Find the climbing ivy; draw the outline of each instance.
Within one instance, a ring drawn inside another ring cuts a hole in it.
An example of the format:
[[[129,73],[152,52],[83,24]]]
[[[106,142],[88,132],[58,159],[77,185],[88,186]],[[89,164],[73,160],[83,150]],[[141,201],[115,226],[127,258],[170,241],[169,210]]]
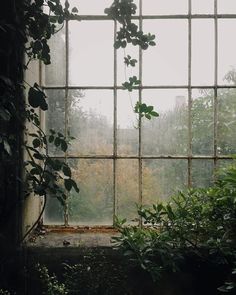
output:
[[[139,30],[138,26],[134,23],[132,17],[136,14],[137,8],[136,4],[131,0],[115,0],[110,7],[105,9],[105,13],[110,17],[116,21],[121,25],[116,35],[116,39],[114,43],[114,48],[118,49],[121,48],[126,48],[127,44],[131,44],[134,46],[140,46],[141,50],[146,50],[150,46],[155,46],[155,35],[149,33],[145,33],[141,30]],[[150,120],[153,117],[157,117],[160,115],[155,111],[153,106],[148,106],[144,103],[137,101],[134,108],[135,113],[139,114],[140,118],[144,117]],[[131,92],[139,86],[141,85],[141,81],[135,76],[128,78],[128,81],[124,82],[122,85],[125,89]],[[128,56],[124,56],[124,63],[128,68],[128,66],[135,67],[137,60],[132,58],[129,54]]]
[[[66,136],[54,130],[50,130],[50,136],[46,135],[40,125],[39,111],[43,112],[48,109],[47,96],[38,84],[29,85],[27,81],[23,81],[21,73],[22,69],[27,70],[31,61],[36,59],[47,65],[51,63],[50,49],[48,42],[52,36],[62,29],[66,21],[73,19],[79,20],[78,11],[75,7],[71,10],[67,0],[63,6],[60,0],[34,0],[32,1],[24,0],[20,3],[16,3],[17,7],[17,12],[15,24],[9,24],[7,20],[0,23],[0,33],[7,39],[7,34],[16,35],[20,44],[24,44],[24,52],[26,56],[26,61],[22,68],[22,61],[19,59],[17,80],[13,80],[10,76],[0,76],[0,160],[7,165],[9,161],[16,161],[17,157],[20,157],[19,152],[15,153],[19,148],[19,133],[24,134],[25,141],[21,135],[21,143],[28,155],[27,159],[24,164],[24,173],[19,180],[22,184],[24,197],[26,197],[32,193],[36,196],[44,197],[45,202],[41,213],[33,227],[39,222],[46,204],[47,196],[49,195],[56,198],[64,205],[67,194],[72,188],[78,193],[79,189],[76,183],[73,179],[70,167],[65,161],[60,161],[51,157],[49,153],[50,145],[66,153],[70,142],[73,138]],[[11,128],[11,126],[21,126],[17,129]],[[28,231],[23,238],[24,239],[30,231]]]
[[[72,137],[66,136],[54,130],[50,130],[50,135],[45,134],[40,125],[39,112],[45,112],[48,108],[48,97],[38,83],[30,85],[22,77],[22,70],[27,70],[31,60],[39,60],[45,65],[51,64],[50,48],[48,42],[52,36],[62,29],[68,20],[80,20],[77,7],[71,8],[68,0],[63,6],[60,0],[24,0],[15,2],[17,11],[15,21],[11,24],[6,20],[0,22],[0,33],[7,41],[9,36],[23,46],[24,53],[27,58],[22,68],[22,60],[17,66],[17,79],[13,79],[10,75],[0,75],[0,160],[6,163],[10,160],[21,158],[20,154],[15,152],[21,143],[28,155],[28,160],[24,164],[25,171],[19,180],[23,185],[25,197],[32,193],[36,196],[43,196],[45,200],[44,209],[48,195],[55,197],[64,205],[67,194],[72,188],[79,193],[79,189],[72,177],[71,169],[65,161],[60,161],[51,157],[49,153],[50,145],[66,153]],[[111,6],[104,10],[109,16],[122,25],[117,33],[114,48],[125,48],[128,42],[145,50],[150,46],[154,46],[155,35],[145,33],[138,29],[137,25],[133,23],[132,17],[136,12],[137,7],[132,0],[115,0]],[[159,115],[152,107],[138,101],[133,111],[141,116],[150,119]],[[130,92],[141,85],[141,81],[134,75],[122,85]],[[138,61],[127,55],[123,58],[126,66],[134,67]],[[25,135],[19,137],[19,133]],[[19,60],[23,59],[22,55]]]

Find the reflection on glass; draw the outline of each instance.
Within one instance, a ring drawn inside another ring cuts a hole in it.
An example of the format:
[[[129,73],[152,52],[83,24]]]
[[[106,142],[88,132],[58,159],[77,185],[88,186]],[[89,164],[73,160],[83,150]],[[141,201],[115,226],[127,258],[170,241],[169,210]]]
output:
[[[214,81],[214,24],[213,20],[204,20],[193,20],[192,23],[192,85],[213,85]]]
[[[142,149],[143,155],[187,155],[188,129],[188,116],[187,95],[187,91],[179,89],[177,90],[168,90],[143,90],[143,101],[148,105],[152,105],[159,114],[161,116],[151,119],[152,120],[142,119]]]
[[[197,160],[192,160],[192,186],[195,187],[208,187],[211,185],[212,185],[213,180],[213,176],[214,164],[213,160],[205,160],[195,159]]]
[[[236,12],[236,1],[234,0],[218,0],[218,13],[221,14],[235,14]]]
[[[161,160],[144,160],[143,163],[143,204],[147,205],[154,204],[158,201],[168,201],[172,195],[174,195],[177,191],[185,189],[187,184],[187,160],[175,160],[163,159]]]
[[[236,126],[236,89],[220,89],[218,92],[218,124],[217,128],[218,140],[218,145],[217,150],[219,155],[230,155],[236,153],[236,138],[235,134]]]
[[[71,224],[75,223],[81,225],[112,225],[113,221],[113,164],[112,160],[108,160],[88,159],[84,160],[70,160],[69,163],[72,170],[73,176],[77,183],[80,189],[79,195],[73,190],[70,194],[68,201],[69,209],[69,223]]]
[[[144,31],[151,32],[156,35],[156,46],[148,48],[148,50],[143,52],[143,85],[187,85],[187,71],[188,49],[187,20],[144,20]]]
[[[198,90],[193,90],[192,93],[192,148],[193,154],[202,155],[213,155],[214,145],[214,104],[213,100],[214,98],[214,94],[213,90],[207,89],[202,89]]]
[[[228,76],[231,72],[235,72],[236,64],[235,56],[236,48],[236,43],[233,37],[235,33],[236,27],[236,20],[228,19],[221,19],[219,20],[218,21],[218,45],[219,43],[218,51],[219,49],[218,56],[218,82],[220,85],[224,84],[228,85],[229,84],[235,84],[235,80],[229,78]]]
[[[45,123],[46,134],[50,135],[50,134],[49,130],[52,129],[62,133],[63,134],[65,134],[65,91],[63,90],[47,90],[46,92],[47,98],[48,108],[46,116]],[[53,144],[49,144],[49,151],[52,155],[56,156],[59,155],[63,155],[63,153],[60,149],[55,147]]]
[[[117,104],[117,144],[118,142],[117,149],[119,155],[138,155],[138,116],[134,113],[133,109],[135,105],[138,100],[138,91],[133,91],[131,94],[126,91],[122,90],[118,91]]]
[[[69,24],[69,85],[90,86],[113,86],[113,21],[83,21],[83,22],[71,21]]]
[[[71,90],[69,93],[68,103],[69,113],[69,126],[68,126],[70,135],[77,138],[71,142],[71,146],[69,152],[74,155],[99,155],[111,155],[113,150],[113,92],[109,90],[88,90],[84,91],[78,90]]]
[[[136,221],[137,215],[137,209],[136,204],[138,204],[139,197],[138,188],[138,160],[117,160],[117,167],[116,182],[117,190],[116,188],[117,206],[117,213],[118,217],[122,218],[126,218],[128,223]]]
[[[52,224],[57,225],[63,225],[64,223],[64,207],[57,198],[49,195],[47,199],[47,202],[44,214],[43,223],[46,225]]]
[[[186,14],[188,10],[188,0],[144,0],[143,3],[143,14],[149,15],[153,15],[158,14],[158,15],[163,14],[167,15],[170,14]]]
[[[192,14],[213,14],[214,12],[214,0],[192,0]]]
[[[78,14],[81,15],[99,15],[104,14],[104,9],[108,7],[110,7],[113,2],[112,0],[98,0],[100,1],[94,0],[69,0],[70,5],[71,9],[73,7],[77,7],[78,9]]]
[[[66,77],[66,65],[65,46],[66,48],[65,41],[65,29],[60,30],[57,34],[53,35],[49,41],[50,52],[51,58],[51,64],[46,66],[45,65],[45,70],[44,85],[49,86],[53,85],[54,86],[64,86],[66,82],[65,83]]]

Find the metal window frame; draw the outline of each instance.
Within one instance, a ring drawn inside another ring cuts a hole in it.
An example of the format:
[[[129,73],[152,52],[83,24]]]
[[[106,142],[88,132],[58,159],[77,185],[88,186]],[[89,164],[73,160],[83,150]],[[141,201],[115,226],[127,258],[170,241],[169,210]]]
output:
[[[65,86],[48,86],[42,84],[42,67],[40,67],[41,86],[45,90],[65,90],[65,137],[68,133],[68,102],[67,104],[68,92],[71,90],[113,90],[113,96],[114,106],[113,113],[114,117],[113,122],[113,155],[82,155],[74,156],[67,153],[63,156],[55,156],[55,158],[67,159],[109,159],[113,161],[113,224],[117,213],[117,193],[116,188],[117,160],[122,159],[134,159],[138,161],[139,203],[142,204],[142,199],[143,195],[142,190],[143,187],[142,178],[143,180],[142,171],[143,160],[174,159],[182,159],[187,161],[187,184],[190,188],[192,184],[192,161],[196,159],[203,160],[213,160],[215,170],[219,160],[231,160],[232,156],[222,156],[217,154],[218,132],[217,128],[218,120],[218,89],[235,89],[236,85],[218,85],[218,19],[236,19],[236,14],[218,14],[217,0],[214,0],[214,14],[192,14],[192,0],[188,0],[188,10],[187,14],[167,15],[142,15],[142,5],[144,0],[139,0],[139,15],[133,17],[134,20],[138,20],[141,30],[143,25],[143,20],[162,19],[186,19],[188,23],[188,80],[186,85],[148,85],[136,87],[138,91],[138,100],[142,103],[142,92],[146,89],[186,89],[188,94],[188,156],[174,156],[168,155],[148,156],[142,155],[142,128],[141,117],[139,117],[138,126],[138,144],[139,144],[137,156],[122,156],[117,154],[117,94],[118,90],[125,89],[117,84],[117,51],[114,47],[114,70],[113,74],[114,80],[114,84],[110,86],[95,85],[91,86],[69,85],[69,24],[66,20],[65,29],[66,38],[65,40],[66,62],[66,77]],[[192,85],[192,19],[214,19],[214,81],[213,85]],[[202,155],[193,155],[192,150],[192,89],[212,89],[214,93],[213,101],[214,115],[214,124],[213,155],[206,156]],[[112,19],[104,15],[81,15],[81,21],[93,21],[110,20]],[[139,47],[139,78],[142,82],[142,72],[143,58],[142,51]],[[64,212],[64,226],[69,227],[68,208],[66,204]],[[117,23],[114,21],[114,41],[117,31]],[[140,219],[140,224],[142,223]]]

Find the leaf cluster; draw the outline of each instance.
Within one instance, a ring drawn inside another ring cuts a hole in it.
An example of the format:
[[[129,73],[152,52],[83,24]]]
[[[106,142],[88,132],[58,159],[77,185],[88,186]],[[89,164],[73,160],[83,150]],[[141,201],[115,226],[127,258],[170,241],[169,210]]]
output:
[[[134,112],[138,114],[140,114],[141,117],[144,117],[150,120],[153,117],[158,117],[159,115],[155,110],[154,112],[154,107],[152,106],[148,106],[144,103],[137,102],[134,108]]]
[[[130,92],[132,92],[135,87],[139,85],[140,85],[141,81],[136,78],[138,77],[134,76],[129,78],[129,82],[125,82],[121,85]]]
[[[125,48],[129,42],[130,43],[135,46],[137,45],[141,47],[142,49],[146,50],[150,46],[155,46],[156,44],[154,40],[156,36],[149,33],[145,34],[141,29],[140,31],[135,23],[132,23],[132,16],[136,14],[137,7],[133,0],[115,0],[110,7],[105,9],[105,12],[108,16],[117,21],[121,24],[121,28],[117,33],[116,40],[113,46],[117,49],[121,47]]]
[[[171,271],[175,272],[183,269],[190,257],[197,264],[190,266],[198,268],[200,264],[208,263],[215,267],[221,268],[226,266],[230,270],[225,276],[226,283],[217,289],[221,292],[229,292],[235,289],[236,283],[235,271],[236,261],[236,170],[236,166],[233,165],[220,172],[215,185],[206,189],[192,189],[185,192],[180,192],[171,198],[167,204],[161,203],[154,204],[151,208],[139,207],[138,213],[143,222],[146,226],[142,228],[132,226],[128,227],[124,225],[126,220],[118,221],[117,226],[121,236],[114,238],[115,243],[125,252],[123,253],[151,274],[153,280],[157,281],[161,276],[163,271]]]
[[[77,14],[78,10],[75,6],[70,12],[68,0],[63,7],[60,0],[35,0],[31,2],[27,1],[24,2],[24,24],[25,26],[24,31],[26,31],[28,38],[31,39],[30,43],[28,47],[26,47],[26,53],[29,58],[29,60],[37,58],[37,59],[42,61],[46,65],[51,63],[50,50],[48,43],[48,40],[59,30],[64,26],[65,21],[71,19],[75,19],[80,20]],[[56,28],[61,25],[60,29]]]
[[[30,158],[25,164],[26,170],[27,186],[26,193],[28,194],[32,192],[38,196],[49,196],[57,198],[63,206],[67,197],[67,193],[73,189],[79,194],[79,189],[76,183],[72,178],[72,173],[68,164],[64,161],[50,157],[49,150],[49,145],[51,144],[65,153],[68,148],[69,140],[62,134],[51,129],[48,137],[38,125],[38,130],[34,133],[29,133],[29,139],[31,138],[32,144],[26,143],[26,149]],[[28,111],[33,114],[31,116],[37,117],[33,109]]]
[[[43,295],[64,295],[68,294],[68,291],[65,284],[58,281],[57,277],[54,275],[50,275],[47,268],[46,267],[39,264],[37,264],[36,267],[37,272],[39,273],[39,277],[40,277],[43,289]]]

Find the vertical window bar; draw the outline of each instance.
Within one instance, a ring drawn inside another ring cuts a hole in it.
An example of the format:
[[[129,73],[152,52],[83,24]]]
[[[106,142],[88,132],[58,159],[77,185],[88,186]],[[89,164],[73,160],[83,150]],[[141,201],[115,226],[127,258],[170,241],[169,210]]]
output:
[[[142,145],[141,147],[142,139],[142,126],[141,117],[139,114],[139,120],[138,124],[139,128],[139,148],[138,152],[139,162],[139,169],[138,173],[139,177],[139,186],[138,184],[139,190],[139,205],[142,205]],[[141,80],[141,83],[139,89],[139,103],[142,103],[142,50],[140,46],[139,47],[139,80]],[[141,31],[143,27],[142,8],[142,0],[139,0],[139,27]],[[139,222],[142,227],[142,219],[140,218]]]
[[[214,82],[214,167],[216,170],[217,160],[217,131],[218,111],[218,90],[217,86],[218,80],[218,23],[217,12],[218,14],[217,0],[214,0],[214,29],[215,37],[214,35],[215,42],[214,47],[215,45],[215,63]]]
[[[113,226],[115,222],[115,217],[117,214],[117,208],[118,202],[117,198],[116,181],[116,177],[117,151],[117,48],[116,50],[114,46],[114,91],[113,89],[114,97],[114,120],[113,125],[114,123],[113,130],[113,158],[114,156],[113,163]],[[114,43],[116,39],[117,27],[117,23],[118,22],[114,21]]]
[[[192,132],[192,91],[191,87],[192,79],[192,73],[191,75],[192,69],[192,16],[191,18],[192,12],[192,1],[190,0],[188,2],[189,5],[188,10],[188,187],[191,187],[192,183]]]
[[[67,139],[68,135],[68,81],[69,63],[69,36],[68,31],[69,33],[68,24],[68,20],[66,20],[65,27],[66,33],[65,31],[66,37],[65,41],[66,49],[66,74],[65,97],[65,136]],[[64,225],[67,227],[69,224],[68,204],[68,193],[66,193],[67,197],[65,201],[64,216]],[[68,154],[66,150],[65,155],[65,160],[67,163],[67,158]]]

